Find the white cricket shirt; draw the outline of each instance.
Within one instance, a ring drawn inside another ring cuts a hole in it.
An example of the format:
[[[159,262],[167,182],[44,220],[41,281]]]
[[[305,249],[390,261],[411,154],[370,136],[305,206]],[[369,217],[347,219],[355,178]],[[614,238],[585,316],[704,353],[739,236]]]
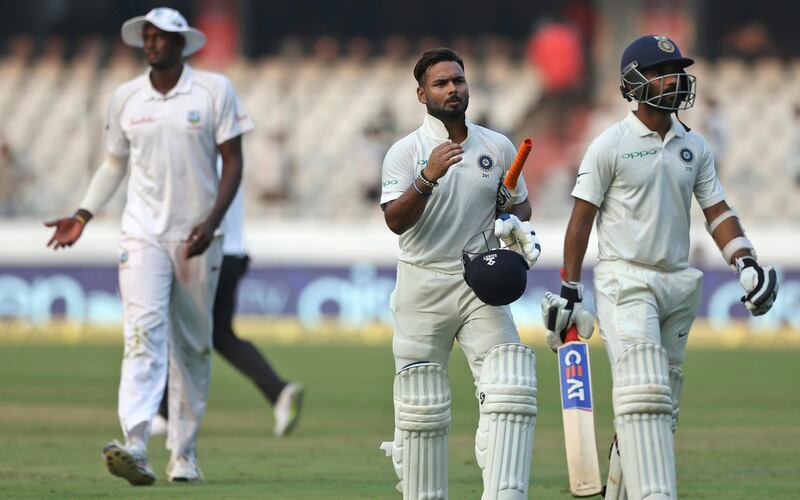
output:
[[[449,274],[461,274],[461,252],[468,240],[477,233],[494,228],[496,196],[503,174],[509,169],[517,151],[508,138],[494,131],[466,122],[468,134],[462,145],[464,149],[461,161],[450,167],[433,191],[419,220],[400,236],[399,260],[421,267]],[[450,139],[443,122],[427,114],[422,126],[393,145],[387,153],[383,163],[381,204],[397,199],[410,188],[421,170],[426,166],[432,150]],[[514,204],[524,202],[528,194],[524,179],[519,177]],[[479,246],[474,246],[470,251],[485,251]]]
[[[184,240],[193,228],[208,216],[216,200],[219,180],[216,169],[217,145],[253,129],[253,122],[239,101],[232,84],[222,75],[193,69],[184,64],[181,76],[175,87],[165,95],[154,89],[147,73],[120,86],[115,92],[110,103],[106,128],[107,149],[111,154],[129,157],[130,176],[125,207],[122,218],[122,231],[133,236],[166,240]]]
[[[716,173],[710,148],[702,136],[686,129],[673,115],[671,127],[663,141],[658,133],[647,128],[631,111],[626,118],[607,129],[590,144],[578,172],[572,195],[600,207],[597,222],[600,260],[624,260],[669,271],[688,267],[690,214],[691,198],[693,193],[701,208],[705,209],[725,199],[725,195]]]

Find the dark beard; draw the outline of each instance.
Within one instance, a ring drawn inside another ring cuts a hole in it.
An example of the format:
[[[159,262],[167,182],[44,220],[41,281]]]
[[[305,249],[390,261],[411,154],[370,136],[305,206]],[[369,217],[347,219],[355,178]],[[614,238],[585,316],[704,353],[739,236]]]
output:
[[[463,99],[462,106],[454,109],[446,109],[443,107],[432,107],[430,104],[426,105],[428,114],[444,122],[447,121],[459,120],[464,121],[466,109],[468,108],[469,98],[467,97]]]

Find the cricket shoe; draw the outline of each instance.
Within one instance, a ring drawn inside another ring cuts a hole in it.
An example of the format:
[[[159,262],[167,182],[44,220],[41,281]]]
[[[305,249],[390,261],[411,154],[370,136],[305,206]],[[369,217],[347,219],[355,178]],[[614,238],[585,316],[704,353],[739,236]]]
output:
[[[296,383],[288,383],[281,392],[274,406],[274,413],[275,421],[274,434],[279,437],[288,435],[298,424],[303,403],[304,389]]]
[[[160,414],[156,414],[151,421],[150,434],[151,437],[154,436],[166,435],[167,431],[168,420],[161,415]]]
[[[146,451],[124,446],[117,441],[113,440],[103,448],[102,453],[108,469],[111,474],[126,479],[132,486],[144,486],[151,485],[155,482],[156,478],[147,458]]]
[[[167,468],[167,474],[169,482],[199,482],[205,480],[202,472],[197,464],[196,455],[192,453],[188,455],[170,458]]]

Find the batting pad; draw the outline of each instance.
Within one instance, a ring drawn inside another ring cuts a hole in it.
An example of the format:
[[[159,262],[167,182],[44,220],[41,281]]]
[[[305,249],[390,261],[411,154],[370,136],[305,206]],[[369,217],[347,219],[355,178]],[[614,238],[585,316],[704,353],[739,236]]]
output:
[[[613,398],[616,430],[625,485],[629,498],[654,500],[677,498],[672,428],[673,405],[666,351],[663,347],[652,343],[639,343],[625,349],[618,358],[615,367]]]
[[[672,411],[672,432],[675,433],[677,429],[679,414],[680,410],[679,406],[684,377],[684,373],[680,367],[669,367],[669,379],[671,391],[672,403],[673,410]]]
[[[427,362],[412,365],[401,370],[394,378],[395,439],[392,455],[395,470],[399,478],[404,500],[443,500],[447,498],[447,441],[451,418],[450,411],[451,396],[446,368],[441,365]]]
[[[475,447],[477,461],[482,470],[484,489],[482,500],[527,500],[534,432],[537,410],[537,397],[534,350],[521,344],[502,344],[492,348],[487,354],[482,367],[478,389],[480,404],[480,414]]]
[[[627,500],[627,496],[622,472],[622,468],[616,437],[612,443],[609,458],[609,464],[608,477],[604,496],[605,500]]]

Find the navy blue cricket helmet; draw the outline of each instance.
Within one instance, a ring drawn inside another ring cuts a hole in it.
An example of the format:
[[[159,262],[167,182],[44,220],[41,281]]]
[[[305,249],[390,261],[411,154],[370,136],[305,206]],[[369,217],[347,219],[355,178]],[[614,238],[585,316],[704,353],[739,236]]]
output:
[[[675,43],[668,36],[646,35],[635,39],[623,52],[620,65],[621,79],[620,93],[629,101],[635,100],[665,111],[677,111],[691,108],[694,104],[696,76],[687,74],[683,69],[695,63],[693,59],[684,57]],[[659,75],[649,79],[643,75],[642,71],[650,69],[665,63],[673,63],[680,68],[680,72]],[[676,84],[672,86],[666,83],[674,78]]]
[[[488,305],[499,306],[510,304],[520,298],[526,289],[528,265],[524,258],[517,252],[508,248],[503,248],[501,243],[494,235],[494,230],[490,229],[476,235],[470,239],[462,252],[463,276],[465,281],[479,299]]]

